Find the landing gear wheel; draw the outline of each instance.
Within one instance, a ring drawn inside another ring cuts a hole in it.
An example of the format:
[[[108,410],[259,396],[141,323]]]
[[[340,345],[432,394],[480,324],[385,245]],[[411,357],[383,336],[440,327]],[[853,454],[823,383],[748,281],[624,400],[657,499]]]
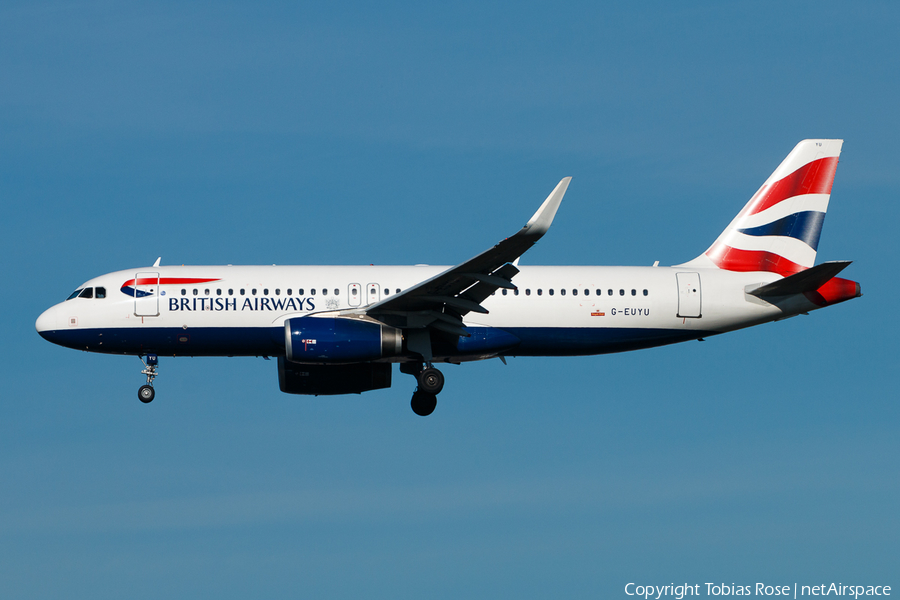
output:
[[[423,417],[432,414],[436,407],[437,400],[436,395],[421,391],[417,391],[412,395],[411,406],[414,413]]]
[[[439,394],[443,388],[444,384],[444,375],[437,369],[432,367],[428,367],[421,372],[417,377],[420,391],[434,395]]]
[[[149,385],[144,385],[139,388],[138,396],[141,402],[146,403],[150,403],[154,399],[155,395],[155,391],[153,387]]]

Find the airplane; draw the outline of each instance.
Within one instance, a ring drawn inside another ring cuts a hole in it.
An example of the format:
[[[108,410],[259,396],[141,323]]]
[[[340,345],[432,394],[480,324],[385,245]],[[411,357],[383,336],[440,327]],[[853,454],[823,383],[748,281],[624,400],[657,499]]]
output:
[[[571,179],[563,178],[520,231],[457,266],[160,266],[160,258],[151,266],[109,273],[86,281],[65,300],[42,313],[35,323],[38,334],[54,344],[90,352],[133,355],[141,359],[146,382],[137,393],[144,404],[153,401],[160,356],[276,356],[281,392],[312,395],[350,394],[391,387],[392,362],[418,382],[410,404],[415,413],[425,417],[434,411],[445,377],[434,365],[509,357],[597,355],[641,349],[694,340],[795,316],[861,296],[859,283],[836,277],[851,261],[814,262],[843,140],[801,140],[706,251],[691,261],[668,267],[578,266],[521,266],[518,259],[548,231]]]

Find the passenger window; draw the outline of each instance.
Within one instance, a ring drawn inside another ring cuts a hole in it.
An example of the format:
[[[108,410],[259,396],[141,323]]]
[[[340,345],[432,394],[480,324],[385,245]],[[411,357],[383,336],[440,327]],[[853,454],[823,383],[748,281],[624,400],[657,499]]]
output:
[[[193,289],[193,295],[197,296],[199,292],[197,288]]]
[[[503,289],[502,291],[502,295],[506,296],[508,294],[508,290],[507,289]]]
[[[79,297],[88,299],[93,298],[93,288],[84,288]]]
[[[531,294],[531,290],[526,288],[525,293],[526,296],[530,296]]]
[[[614,294],[614,291],[611,289],[608,290],[608,295],[611,296]]]
[[[182,289],[181,291],[181,295],[183,296],[187,294],[186,289]]]
[[[327,289],[323,288],[322,293],[322,295],[328,295],[328,293]],[[374,294],[374,290],[373,288],[373,292]]]
[[[69,296],[66,300],[70,300],[79,296],[80,293],[82,292],[83,288],[78,288],[80,289],[77,289],[71,294]]]
[[[634,296],[636,296],[636,292],[637,293],[635,289],[632,289],[631,291],[631,295]]]
[[[356,296],[358,292],[357,288],[353,287],[351,290],[352,295],[355,296]]]
[[[560,293],[564,296],[565,294],[566,296],[566,292],[565,288],[562,288]],[[552,295],[552,291],[551,289],[551,293]]]
[[[643,290],[643,295],[646,296],[648,296],[648,290],[646,289]]]
[[[228,294],[229,296],[233,295],[233,289],[229,288],[231,289],[228,289]]]
[[[596,295],[598,296],[602,296],[602,290],[600,289],[596,289],[595,292]]]
[[[241,288],[243,289],[240,289],[240,294],[241,296],[245,295],[245,289]]]
[[[540,296],[542,295],[542,289],[537,289],[537,295]]]
[[[104,299],[106,296],[106,291],[104,287],[97,287],[95,296],[98,299]]]
[[[334,289],[334,294],[335,296],[339,295],[339,289],[337,288]]]
[[[280,289],[276,288],[275,291],[275,296],[280,295]]]
[[[619,292],[620,296],[624,296],[625,295],[625,291],[624,289],[620,289]]]
[[[252,290],[251,288],[251,292],[254,297],[257,293],[257,289],[253,288]]]
[[[208,288],[204,290],[205,295],[210,295],[210,288],[209,290]]]
[[[519,289],[517,288],[516,287],[513,291],[514,295],[517,296],[519,295]]]
[[[269,294],[269,292],[268,288],[264,288],[263,291],[263,295],[268,296]]]
[[[385,288],[385,295],[390,295],[390,290],[389,288]]]
[[[395,290],[395,294],[399,294],[401,290],[398,288],[396,289]]]
[[[290,288],[289,287],[286,291],[286,295],[291,296],[292,294],[292,289]]]
[[[572,292],[572,294],[576,296],[578,295],[578,291],[577,289],[573,289]]]
[[[302,295],[301,296],[304,294],[304,290],[303,288],[299,288],[298,291],[298,295]]]
[[[219,296],[223,295],[222,294],[222,290],[221,289],[217,289],[216,291],[216,295]]]
[[[315,287],[310,290],[310,295],[314,296],[316,293]]]

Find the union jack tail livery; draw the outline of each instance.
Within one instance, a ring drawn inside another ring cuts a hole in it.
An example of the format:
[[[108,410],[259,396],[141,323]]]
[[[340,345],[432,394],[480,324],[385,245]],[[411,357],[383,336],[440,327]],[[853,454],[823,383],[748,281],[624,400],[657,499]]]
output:
[[[715,266],[724,270],[745,272],[756,271],[773,272],[786,277],[812,267],[815,263],[817,247],[828,204],[843,140],[818,139],[801,141],[752,197],[743,209],[704,254],[687,264],[694,266]]]

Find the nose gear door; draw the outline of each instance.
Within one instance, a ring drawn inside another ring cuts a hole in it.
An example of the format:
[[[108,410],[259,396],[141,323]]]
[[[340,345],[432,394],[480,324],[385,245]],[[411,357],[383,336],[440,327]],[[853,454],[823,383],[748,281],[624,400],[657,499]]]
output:
[[[135,316],[159,316],[159,273],[140,272],[136,274],[134,287],[135,293]]]

